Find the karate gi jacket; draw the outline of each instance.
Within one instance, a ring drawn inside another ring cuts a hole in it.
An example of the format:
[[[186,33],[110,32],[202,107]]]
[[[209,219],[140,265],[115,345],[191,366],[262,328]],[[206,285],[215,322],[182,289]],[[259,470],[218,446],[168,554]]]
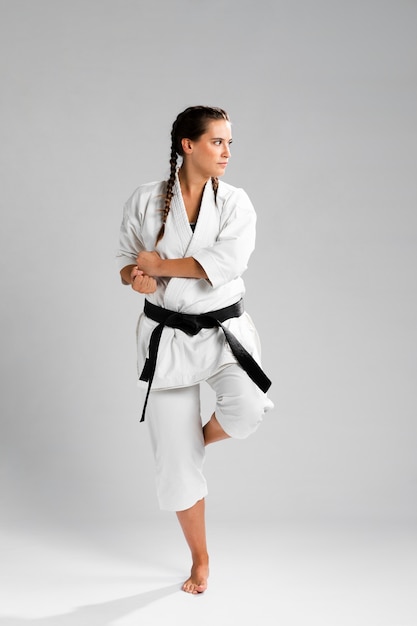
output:
[[[156,250],[162,258],[194,257],[204,269],[208,279],[181,278],[157,278],[157,291],[145,296],[151,303],[173,311],[196,314],[205,313],[222,308],[237,302],[244,296],[245,288],[242,277],[255,246],[256,213],[250,199],[244,190],[219,181],[216,198],[210,180],[205,186],[198,218],[194,232],[189,223],[178,179],[176,175],[170,211],[166,222],[164,235],[155,247],[156,238],[161,227],[166,181],[149,183],[139,186],[124,206],[117,260],[120,269],[134,263],[139,252]],[[152,388],[161,389],[193,385],[209,377],[228,364],[236,362],[220,328],[202,329],[197,335],[191,336],[178,329],[165,327],[162,334]],[[224,323],[253,357],[260,363],[260,344],[257,331],[248,313],[244,312],[241,317],[228,319]],[[137,325],[137,364],[139,377],[147,357],[150,336],[157,323],[141,313]],[[146,382],[138,381],[138,386],[147,386]]]

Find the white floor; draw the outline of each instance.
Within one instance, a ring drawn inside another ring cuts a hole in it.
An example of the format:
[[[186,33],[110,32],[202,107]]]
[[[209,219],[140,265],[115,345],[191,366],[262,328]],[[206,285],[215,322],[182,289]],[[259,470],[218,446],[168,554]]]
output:
[[[351,526],[299,526],[279,524],[231,524],[209,523],[208,533],[211,556],[211,574],[208,592],[192,597],[180,590],[181,583],[188,573],[189,563],[188,553],[174,517],[164,516],[160,524],[144,524],[139,528],[126,528],[65,533],[16,530],[3,531],[0,537],[0,626],[177,626],[240,626],[244,623],[265,626],[417,626],[417,531],[411,527]]]

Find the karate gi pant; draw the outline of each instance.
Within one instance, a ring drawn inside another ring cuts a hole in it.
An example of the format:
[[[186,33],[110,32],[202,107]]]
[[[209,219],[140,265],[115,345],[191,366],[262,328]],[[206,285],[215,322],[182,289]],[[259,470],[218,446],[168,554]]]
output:
[[[200,400],[200,383],[192,386],[162,390],[152,390],[149,396],[146,419],[148,426],[155,459],[156,486],[159,505],[162,510],[179,511],[190,508],[199,500],[207,496],[207,483],[203,473],[205,450]],[[245,439],[257,429],[266,411],[273,407],[273,403],[253,382],[238,364],[232,364],[223,368],[206,380],[215,393],[216,398],[214,412],[218,421],[226,433],[232,438]]]

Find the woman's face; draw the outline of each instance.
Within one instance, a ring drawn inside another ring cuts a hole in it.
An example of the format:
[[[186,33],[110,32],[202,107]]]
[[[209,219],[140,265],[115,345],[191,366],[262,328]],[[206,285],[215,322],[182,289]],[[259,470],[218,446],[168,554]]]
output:
[[[223,120],[212,120],[208,125],[205,133],[196,140],[183,139],[182,143],[187,170],[208,179],[211,177],[218,177],[223,175],[231,155],[230,150],[230,144],[232,143],[231,128],[230,122]]]

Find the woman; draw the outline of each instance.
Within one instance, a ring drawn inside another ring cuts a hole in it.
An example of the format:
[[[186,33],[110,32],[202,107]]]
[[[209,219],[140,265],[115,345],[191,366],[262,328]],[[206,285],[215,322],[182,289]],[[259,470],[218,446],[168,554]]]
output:
[[[242,276],[254,247],[256,215],[250,200],[243,190],[219,181],[226,169],[230,157],[231,125],[227,113],[219,108],[196,106],[181,112],[173,124],[169,180],[141,185],[125,204],[118,256],[123,283],[131,285],[134,291],[146,295],[144,312],[140,316],[137,329],[139,385],[147,391],[142,417],[148,423],[155,460],[157,493],[161,509],[175,511],[192,554],[191,574],[182,589],[195,595],[207,589],[208,561],[205,527],[205,500],[207,485],[202,471],[206,445],[231,437],[245,438],[256,430],[265,411],[274,406],[265,393],[271,383],[260,368],[260,348],[257,332],[249,316],[243,309],[242,297],[245,291]],[[215,410],[208,421],[201,418],[199,389],[201,381],[206,381],[216,394]]]

